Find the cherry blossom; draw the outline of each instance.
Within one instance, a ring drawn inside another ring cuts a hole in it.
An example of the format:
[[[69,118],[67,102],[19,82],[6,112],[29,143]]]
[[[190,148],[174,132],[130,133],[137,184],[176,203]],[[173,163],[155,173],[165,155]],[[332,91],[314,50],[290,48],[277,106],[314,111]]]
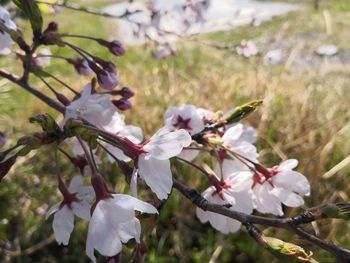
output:
[[[223,145],[229,149],[235,152],[252,161],[257,163],[258,154],[256,148],[253,144],[256,140],[256,131],[252,128],[248,126],[241,124],[236,124],[226,130],[222,138],[224,142]],[[223,150],[218,151],[222,157],[223,155],[222,165],[222,169],[224,174],[228,174],[237,171],[248,170],[247,166],[235,157],[228,152]]]
[[[135,210],[139,211],[143,213],[154,214],[158,213],[157,209],[151,205],[136,198],[122,194],[112,194],[109,198],[98,201],[92,214],[89,224],[87,241],[86,246],[86,253],[93,262],[97,262],[94,253],[95,248],[102,255],[110,257],[114,256],[122,250],[122,243],[127,243],[129,240],[134,238],[140,244],[141,225],[139,220],[135,216]]]
[[[10,53],[11,52],[11,48],[14,42],[11,38],[9,34],[4,32],[4,30],[1,30],[1,26],[11,30],[16,30],[17,28],[14,22],[10,19],[10,15],[8,11],[0,5],[0,51],[0,55],[6,55]]]
[[[143,136],[141,128],[131,125],[126,125],[124,119],[125,119],[124,115],[117,113],[116,112],[113,116],[111,121],[108,125],[104,126],[104,129],[112,133],[121,135],[121,136],[125,137],[132,142],[138,144],[136,143],[141,143]],[[125,155],[122,150],[110,144],[106,144],[105,146],[117,159],[122,161],[127,162],[131,161],[131,158]],[[112,156],[108,155],[108,158],[110,162],[114,162],[114,160]]]
[[[246,57],[256,56],[259,52],[257,47],[253,41],[251,40],[242,40],[239,46],[236,47],[236,50],[238,54],[243,56]]]
[[[144,179],[146,183],[157,196],[160,199],[166,199],[172,188],[172,178],[169,159],[179,154],[183,148],[189,146],[192,141],[191,137],[186,130],[182,129],[174,131],[170,131],[166,128],[162,128],[143,145],[137,158],[137,173]]]
[[[294,168],[298,165],[298,161],[294,159],[290,159],[283,162],[278,166],[268,169],[260,166],[260,168],[251,177],[253,181],[252,188],[255,198],[255,206],[258,211],[264,213],[270,213],[276,215],[282,216],[283,214],[281,203],[290,207],[298,207],[303,205],[304,201],[299,194],[307,196],[310,195],[310,185],[306,177],[300,173],[292,170]]]
[[[74,226],[74,215],[88,221],[90,218],[90,211],[91,207],[90,203],[93,199],[95,195],[92,187],[88,186],[84,186],[82,176],[74,176],[71,181],[67,191],[61,183],[60,187],[59,187],[65,199],[61,202],[56,204],[49,209],[46,215],[46,220],[50,215],[54,214],[53,227],[55,237],[58,244],[68,245],[70,236],[73,230]]]
[[[277,65],[281,63],[283,58],[283,51],[280,49],[273,49],[275,50],[271,50],[266,53],[263,60],[264,61],[264,65]]]
[[[239,172],[232,174],[228,174],[220,181],[215,175],[213,184],[215,185],[208,188],[202,193],[202,196],[212,203],[223,205],[231,205],[230,209],[236,211],[242,212],[247,214],[251,214],[253,210],[253,203],[251,185],[248,179],[249,177],[249,172]],[[196,212],[197,216],[202,223],[208,222],[217,230],[225,234],[236,232],[240,229],[241,225],[239,221],[233,219],[216,213],[205,211],[197,207]]]
[[[116,108],[111,101],[110,95],[104,94],[90,93],[92,92],[92,88],[91,84],[87,84],[84,89],[79,98],[71,102],[66,108],[63,124],[65,124],[67,120],[71,118],[76,119],[83,119],[87,121],[96,126],[101,127],[109,124],[113,116],[116,111]]]
[[[169,128],[169,130],[184,129],[192,135],[201,131],[204,129],[204,125],[203,121],[201,117],[197,111],[196,107],[192,105],[185,104],[179,107],[169,107],[165,113],[164,117],[165,121],[165,127]]]

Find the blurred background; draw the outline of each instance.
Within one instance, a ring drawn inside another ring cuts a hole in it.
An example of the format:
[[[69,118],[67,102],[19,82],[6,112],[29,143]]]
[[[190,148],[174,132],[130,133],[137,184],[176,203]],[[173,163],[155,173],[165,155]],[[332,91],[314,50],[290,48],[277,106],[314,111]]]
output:
[[[177,55],[155,61],[147,46],[127,46],[126,55],[115,60],[122,84],[133,88],[136,92],[131,110],[126,113],[128,123],[139,125],[148,136],[163,125],[163,114],[168,106],[188,103],[215,111],[226,111],[239,104],[255,99],[264,99],[264,105],[244,122],[258,129],[259,137],[257,145],[262,163],[272,166],[287,158],[295,158],[301,161],[297,169],[308,177],[312,187],[312,195],[306,198],[306,208],[329,202],[349,202],[350,146],[350,2],[346,0],[279,0],[279,3],[292,4],[292,9],[276,17],[254,24],[250,23],[223,31],[198,34],[194,40],[178,39],[177,44]],[[48,208],[60,200],[52,168],[55,164],[52,150],[48,147],[20,159],[1,183],[0,192],[0,262],[36,263],[67,262],[90,262],[84,253],[87,227],[85,222],[77,221],[68,247],[57,246],[51,229],[52,219],[45,221],[45,214]],[[211,228],[209,224],[201,224],[195,216],[194,206],[174,190],[163,209],[157,229],[144,238],[149,250],[146,262],[280,262],[266,251],[258,246],[244,230],[235,234],[223,235]],[[58,114],[33,97],[4,79],[0,79],[0,131],[6,134],[7,141],[3,149],[11,145],[21,136],[37,129],[27,121],[29,117],[38,113],[48,112],[59,118]],[[118,21],[64,9],[61,13],[45,15],[45,23],[57,20],[61,32],[67,32],[123,41],[118,34]],[[309,230],[315,231],[320,237],[350,249],[350,223],[334,219],[316,222]],[[312,251],[320,262],[337,262],[331,255],[284,230],[272,228],[262,229],[265,234],[298,244]],[[72,68],[56,59],[47,69],[80,91],[87,82],[88,78],[77,77]],[[259,52],[256,56],[245,57],[237,54],[236,50],[228,50],[212,47],[206,43],[219,43],[223,45],[240,45],[242,40],[253,40]],[[111,186],[117,191],[128,191],[117,166],[105,165],[102,169]],[[180,165],[181,179],[200,191],[205,190],[208,185],[196,171]],[[111,56],[106,50],[83,40],[75,39],[74,43],[88,47],[89,52],[111,60]],[[20,74],[20,63],[13,55],[0,58],[0,66]],[[112,0],[77,0],[72,2],[96,8],[104,8],[118,1]],[[62,157],[60,161],[60,171],[66,180],[78,172]],[[29,37],[30,31],[27,20],[14,20]],[[279,49],[278,61],[269,62],[268,52]],[[66,49],[51,48],[52,54],[71,55]],[[130,241],[123,252],[128,259],[134,245]],[[296,215],[301,209],[287,209],[285,215]],[[44,90],[43,84],[33,78],[32,83],[37,87]],[[256,7],[273,2],[257,0]],[[151,194],[144,190],[141,196],[145,201]]]

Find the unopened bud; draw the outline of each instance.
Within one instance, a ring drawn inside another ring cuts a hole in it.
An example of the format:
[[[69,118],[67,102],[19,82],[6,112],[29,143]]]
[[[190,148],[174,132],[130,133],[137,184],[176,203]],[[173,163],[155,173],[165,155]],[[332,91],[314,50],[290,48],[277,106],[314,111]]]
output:
[[[282,241],[282,240],[276,238],[270,237],[262,237],[262,239],[265,243],[268,249],[274,254],[278,253],[280,255],[284,256],[288,258],[306,262],[313,262],[312,256],[313,254],[311,251],[307,253],[303,248],[299,246],[292,243]]]
[[[50,115],[46,114],[39,114],[29,118],[29,121],[32,123],[37,123],[42,127],[43,131],[50,133],[55,133],[60,132],[60,129],[57,123],[56,122]]]
[[[61,38],[58,32],[58,24],[55,22],[50,22],[48,26],[44,31],[42,36],[41,41],[44,45],[50,45],[61,44]]]
[[[128,87],[124,87],[120,90],[120,94],[124,99],[128,99],[134,96],[135,94],[135,92],[129,88]]]
[[[113,100],[112,102],[119,110],[124,111],[130,109],[132,106],[131,102],[128,100],[123,98],[119,100]]]
[[[119,82],[116,77],[116,73],[114,65],[111,63],[103,63],[103,65],[99,64],[104,68],[102,69],[92,61],[89,61],[88,64],[90,68],[94,71],[97,77],[98,82],[101,87],[107,90],[113,90],[119,83]]]
[[[262,100],[255,100],[239,106],[232,110],[230,113],[226,114],[225,115],[222,119],[224,121],[228,124],[236,123],[237,122],[248,116],[248,115],[256,110],[263,102]]]
[[[97,39],[97,42],[101,45],[108,48],[111,53],[117,56],[123,56],[125,53],[125,49],[120,41],[116,40],[111,41],[111,42],[101,39]]]
[[[68,63],[72,64],[79,75],[87,76],[93,73],[92,69],[89,66],[87,61],[85,59],[77,58],[76,59],[68,58],[67,61]]]
[[[350,218],[350,204],[341,203],[337,203],[337,204],[332,203],[330,204],[329,204],[321,206],[318,208],[320,216],[323,218],[336,218],[345,220],[349,220]],[[314,211],[315,216],[317,217],[316,213]]]

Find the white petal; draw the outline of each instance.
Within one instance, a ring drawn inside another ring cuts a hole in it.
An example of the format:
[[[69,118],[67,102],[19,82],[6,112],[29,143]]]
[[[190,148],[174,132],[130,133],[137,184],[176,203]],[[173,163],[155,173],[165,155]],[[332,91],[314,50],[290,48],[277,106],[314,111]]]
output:
[[[148,155],[160,160],[168,159],[177,155],[182,151],[183,147],[186,147],[190,145],[192,141],[192,139],[188,132],[183,129],[178,130],[171,132],[165,128],[161,128],[155,135],[151,137],[150,141],[143,147],[148,153]]]
[[[281,188],[275,187],[271,192],[271,194],[273,194],[278,197],[281,202],[287,206],[292,207],[298,207],[303,205],[304,204],[304,200],[298,195],[290,191]]]
[[[99,253],[105,256],[113,256],[117,254],[122,250],[122,246],[118,232],[118,224],[130,220],[134,217],[134,213],[132,210],[128,211],[116,205],[110,201],[111,199],[107,201],[102,200],[98,202],[92,215],[90,220],[88,232],[86,251],[88,256],[93,259],[93,249],[99,250]]]
[[[280,216],[283,216],[284,212],[283,214],[281,203],[279,199],[279,198],[274,195],[273,195],[269,192],[272,190],[272,186],[267,182],[266,182],[262,185],[258,184],[257,183],[253,189],[253,191],[255,198],[255,205],[257,210],[262,213],[268,213]]]
[[[282,170],[291,170],[298,166],[298,160],[294,159],[289,159],[285,161],[284,161],[279,165],[279,169]]]
[[[56,240],[58,244],[68,245],[70,236],[73,230],[74,226],[74,216],[71,210],[65,204],[60,210],[55,213],[53,223],[53,228]]]
[[[120,149],[112,145],[108,144],[105,145],[105,146],[110,153],[111,151],[111,155],[112,153],[114,157],[121,161],[128,162],[132,161],[131,160],[131,158],[125,155],[123,151]],[[107,155],[110,162],[113,163],[115,162],[115,160],[112,156],[108,154],[109,155]]]
[[[237,124],[227,130],[223,136],[224,143],[226,146],[235,144],[236,142],[241,136],[243,132],[243,125],[241,124]]]
[[[122,242],[125,243],[134,238],[138,243],[140,243],[141,227],[140,221],[136,218],[131,219],[133,220],[123,223],[119,224],[119,234]]]
[[[140,176],[144,179],[146,183],[157,196],[160,199],[166,199],[171,190],[172,186],[172,177],[170,167],[170,160],[159,160],[152,158],[145,159],[144,155],[140,155],[138,162],[138,172]]]
[[[47,211],[45,218],[46,221],[50,216],[51,215],[56,212],[57,212],[61,203],[58,203],[54,205]]]
[[[132,196],[137,197],[137,182],[138,176],[137,169],[134,168],[131,178],[130,183],[130,185]]]
[[[124,208],[125,209],[131,209],[139,211],[143,213],[158,214],[158,212],[156,208],[152,205],[148,203],[131,196],[122,194],[114,194],[113,197],[113,202],[117,202],[119,206]]]
[[[195,150],[189,150],[186,149],[182,150],[180,154],[177,156],[183,159],[188,161],[192,161],[196,158],[199,153],[199,151]]]
[[[287,171],[282,171],[277,174],[277,175],[273,177],[273,182],[276,186],[287,189],[294,192],[306,195],[310,195],[310,185],[306,177],[303,175],[301,173],[289,170],[285,170]]]
[[[91,205],[88,203],[84,201],[79,201],[81,202],[74,202],[72,203],[72,207],[73,213],[82,219],[89,221],[90,219],[90,215]]]
[[[81,175],[77,175],[72,178],[69,186],[68,189],[70,193],[77,193],[79,189],[83,186],[84,181],[82,176]]]
[[[257,138],[257,130],[252,127],[247,125],[243,125],[243,132],[241,138],[239,139],[247,142],[253,144],[256,142]]]

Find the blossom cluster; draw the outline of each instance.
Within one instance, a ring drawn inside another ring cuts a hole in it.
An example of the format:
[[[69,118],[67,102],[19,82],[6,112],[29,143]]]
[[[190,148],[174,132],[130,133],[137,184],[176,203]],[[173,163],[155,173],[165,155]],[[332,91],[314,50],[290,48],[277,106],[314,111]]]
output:
[[[93,80],[79,92],[68,86],[75,96],[72,100],[48,86],[64,108],[64,118],[60,124],[42,125],[46,135],[58,140],[58,144],[64,141],[68,144],[73,142],[72,155],[59,148],[78,170],[80,174],[73,177],[68,188],[61,176],[57,174],[58,188],[64,199],[47,210],[47,218],[53,215],[53,230],[58,244],[68,245],[70,236],[74,229],[75,216],[89,222],[86,246],[86,255],[96,263],[95,250],[106,257],[113,257],[120,253],[123,245],[133,238],[137,243],[141,242],[141,228],[140,217],[135,212],[158,215],[157,201],[167,199],[171,193],[173,185],[173,176],[171,166],[171,158],[181,163],[194,164],[201,154],[209,154],[213,161],[213,167],[204,166],[208,187],[201,195],[210,202],[226,206],[235,211],[250,214],[255,211],[280,216],[284,215],[283,206],[296,207],[304,205],[303,196],[310,195],[310,185],[305,176],[293,170],[298,164],[297,160],[286,160],[277,166],[267,167],[259,161],[259,154],[255,145],[257,134],[254,128],[241,123],[237,119],[223,116],[210,110],[187,104],[169,107],[164,114],[164,125],[150,137],[144,136],[141,127],[125,123],[124,115],[120,112],[131,108],[130,99],[135,93],[127,87],[116,89],[119,84],[116,66],[111,62],[97,57],[65,40],[69,35],[59,34],[57,23],[51,22],[40,35],[37,45],[58,45],[71,48],[80,58],[56,57],[47,51],[23,57],[24,61],[28,57],[32,60],[25,64],[30,72],[41,78],[50,74],[43,71],[44,58],[56,58],[63,59],[75,68],[79,74],[86,75],[95,72],[97,81]],[[100,171],[99,167],[104,158],[120,167],[130,187],[131,194],[115,193],[107,183]],[[30,140],[26,138],[0,158],[0,178],[4,177],[19,156],[49,141],[35,136]],[[216,229],[225,234],[238,231],[241,226],[240,222],[222,215],[197,208],[196,215],[202,223],[208,222]],[[0,54],[8,54],[15,40],[11,35],[16,31],[16,26],[10,19],[9,13],[0,6]],[[181,23],[190,23],[202,17],[207,4],[204,0],[184,1],[185,8],[181,5],[177,7],[188,18]],[[108,49],[114,56],[122,56],[126,51],[119,41],[107,41],[102,39],[89,37],[89,39]],[[146,185],[158,199],[151,203],[140,200],[137,193],[141,185]],[[149,1],[148,6],[157,27],[161,28],[157,15],[165,8],[160,1]],[[4,161],[5,156],[14,149],[25,144],[32,147],[23,151]],[[250,47],[251,43],[243,43],[241,53],[246,56],[250,54],[246,49]],[[21,39],[16,37],[17,44],[26,48]],[[48,120],[39,119],[34,120],[43,123]],[[115,96],[122,97],[116,101]]]
[[[297,160],[288,160],[269,169],[259,163],[257,150],[254,144],[257,138],[257,132],[251,127],[240,123],[226,124],[212,130],[207,128],[220,121],[220,116],[212,111],[186,104],[179,107],[169,107],[164,115],[164,126],[148,139],[144,139],[141,128],[126,124],[123,116],[111,102],[111,95],[93,92],[89,83],[79,96],[67,106],[63,125],[74,119],[84,121],[112,135],[117,143],[113,144],[107,142],[103,143],[109,162],[119,162],[130,165],[133,169],[127,174],[132,196],[121,194],[115,194],[108,190],[100,174],[96,171],[82,172],[83,177],[90,176],[92,187],[82,187],[82,176],[74,177],[67,194],[63,191],[64,200],[49,210],[48,215],[56,212],[53,227],[58,243],[67,244],[73,228],[73,214],[90,221],[86,249],[87,255],[95,262],[94,249],[106,256],[114,256],[122,250],[122,244],[133,238],[140,243],[140,224],[133,211],[153,214],[157,213],[157,208],[136,198],[138,185],[143,181],[160,200],[167,199],[172,189],[172,175],[170,167],[170,159],[174,157],[181,161],[194,162],[204,148],[216,151],[214,167],[207,174],[209,186],[201,195],[209,201],[216,204],[229,205],[232,210],[250,214],[255,210],[279,216],[283,216],[283,206],[296,207],[303,205],[302,195],[310,195],[310,185],[303,175],[292,170],[297,166]],[[208,222],[216,229],[225,234],[239,231],[241,223],[233,219],[197,208],[196,215],[202,223]],[[84,142],[82,147],[74,147],[76,156],[84,156],[83,148],[88,145]],[[100,162],[99,158],[93,154],[90,158],[94,158],[96,163]],[[76,187],[76,181],[80,183],[80,189]],[[92,214],[88,215],[91,208]],[[96,198],[90,198],[95,194]]]

